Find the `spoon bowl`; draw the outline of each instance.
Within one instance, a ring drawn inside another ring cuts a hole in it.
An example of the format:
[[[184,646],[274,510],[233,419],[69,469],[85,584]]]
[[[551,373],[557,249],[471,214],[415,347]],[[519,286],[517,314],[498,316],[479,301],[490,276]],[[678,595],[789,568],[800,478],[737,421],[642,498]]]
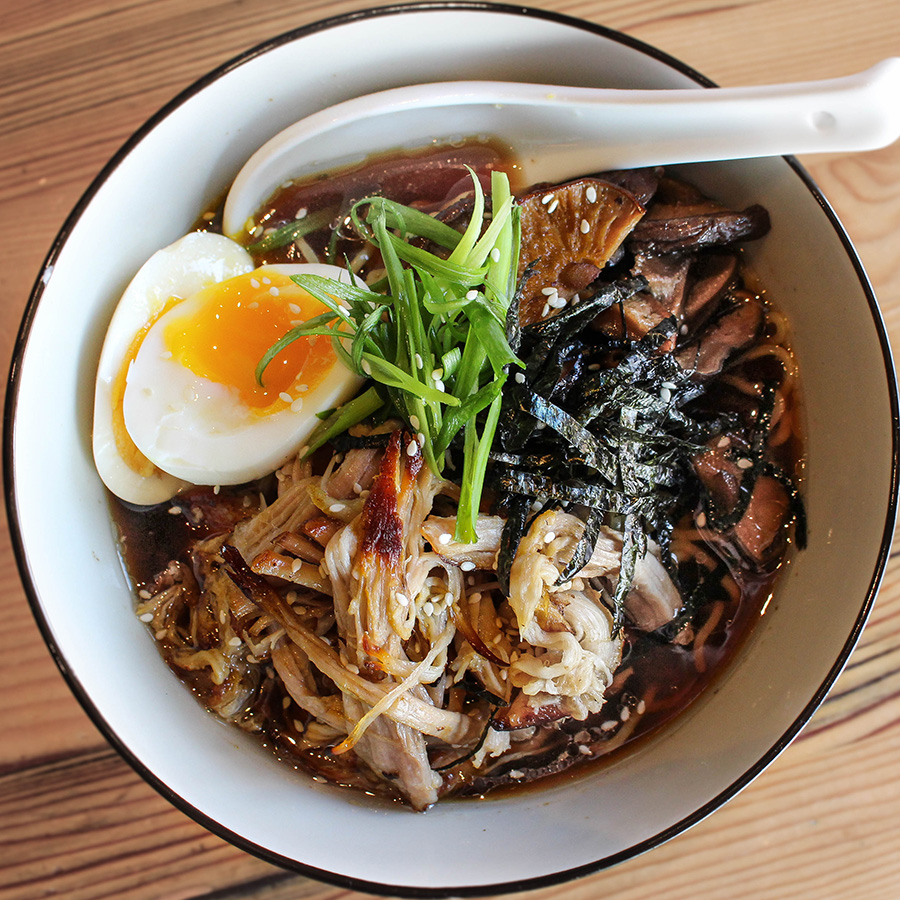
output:
[[[513,148],[525,183],[560,182],[582,174],[609,169],[819,152],[858,151],[883,147],[900,138],[900,58],[890,58],[863,72],[842,78],[792,84],[704,90],[626,90],[583,88],[509,82],[467,81],[410,85],[357,97],[307,116],[270,139],[243,165],[226,198],[223,223],[225,233],[237,237],[254,214],[284,181],[352,165],[371,155],[391,150],[416,149],[469,137],[491,137]]]

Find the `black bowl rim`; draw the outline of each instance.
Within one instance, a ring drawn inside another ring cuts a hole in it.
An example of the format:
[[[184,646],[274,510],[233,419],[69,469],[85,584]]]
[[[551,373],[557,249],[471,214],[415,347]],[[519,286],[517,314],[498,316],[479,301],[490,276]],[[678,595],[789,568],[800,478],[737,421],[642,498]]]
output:
[[[3,420],[4,494],[14,554],[29,604],[51,655],[79,703],[102,734],[139,775],[173,805],[209,831],[241,849],[277,866],[342,888],[385,896],[427,898],[470,897],[532,890],[555,885],[600,871],[653,849],[701,821],[748,785],[791,743],[824,699],[845,665],[862,632],[874,602],[890,552],[897,511],[900,464],[900,422],[897,379],[885,326],[869,279],[851,241],[835,213],[808,172],[792,157],[783,157],[816,200],[838,236],[854,268],[866,298],[881,345],[891,403],[892,435],[891,491],[881,545],[870,584],[851,633],[822,684],[794,722],[755,764],[725,789],[685,818],[627,849],[580,866],[542,876],[485,885],[461,885],[453,887],[410,886],[373,882],[324,870],[280,855],[231,831],[203,813],[165,784],[132,753],[102,716],[54,640],[30,574],[20,531],[14,479],[14,428],[17,407],[20,367],[38,304],[44,291],[44,279],[91,199],[136,144],[162,120],[189,99],[233,69],[277,47],[314,33],[361,20],[411,12],[450,11],[503,13],[541,19],[587,31],[628,46],[670,66],[705,87],[716,87],[710,79],[668,54],[640,40],[604,26],[553,11],[524,6],[471,0],[423,0],[414,3],[379,6],[324,18],[273,37],[240,54],[198,79],[147,120],[122,146],[98,174],[68,216],[52,244],[26,306],[13,350]]]

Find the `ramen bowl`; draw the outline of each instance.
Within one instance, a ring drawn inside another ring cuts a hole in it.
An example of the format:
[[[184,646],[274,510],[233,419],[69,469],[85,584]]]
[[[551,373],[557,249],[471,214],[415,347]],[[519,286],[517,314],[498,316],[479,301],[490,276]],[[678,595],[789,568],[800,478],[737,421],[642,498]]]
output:
[[[100,174],[67,220],[36,282],[16,348],[5,421],[6,492],[13,539],[26,591],[52,653],[77,697],[102,732],[146,780],[183,811],[220,836],[272,862],[354,890],[410,896],[459,896],[529,889],[577,877],[647,851],[705,817],[749,783],[789,744],[825,697],[863,629],[887,558],[897,503],[897,405],[894,369],[875,298],[849,240],[814,184],[795,161],[783,158],[685,166],[679,172],[735,209],[761,202],[772,215],[772,234],[747,250],[752,268],[791,322],[805,400],[807,548],[792,557],[740,655],[704,694],[662,732],[599,768],[480,800],[448,801],[422,814],[318,782],[277,760],[254,739],[213,719],[166,667],[134,609],[134,597],[120,558],[105,490],[92,465],[91,430],[94,376],[106,326],[125,285],[150,254],[189,231],[200,213],[221,196],[242,165],[260,145],[298,118],[348,98],[405,84],[470,78],[630,88],[708,87],[704,77],[652,48],[593,24],[520,7],[430,3],[380,9],[324,21],[273,39],[206,76],[171,102],[134,135]],[[47,522],[66,523],[67,537],[47,553]],[[864,434],[865,454],[849,454]]]

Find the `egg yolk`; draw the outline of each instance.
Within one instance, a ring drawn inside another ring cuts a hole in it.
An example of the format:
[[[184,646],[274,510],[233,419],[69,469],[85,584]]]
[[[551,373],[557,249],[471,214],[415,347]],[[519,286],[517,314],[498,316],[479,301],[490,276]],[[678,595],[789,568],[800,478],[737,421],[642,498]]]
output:
[[[255,370],[260,360],[272,345],[294,327],[328,309],[283,274],[258,269],[209,287],[194,296],[190,311],[182,315],[174,315],[166,325],[163,342],[173,359],[200,377],[233,388],[243,403],[256,412],[269,414],[285,408],[320,383],[337,360],[328,338],[301,337],[280,352],[265,370],[262,386],[256,381]]]

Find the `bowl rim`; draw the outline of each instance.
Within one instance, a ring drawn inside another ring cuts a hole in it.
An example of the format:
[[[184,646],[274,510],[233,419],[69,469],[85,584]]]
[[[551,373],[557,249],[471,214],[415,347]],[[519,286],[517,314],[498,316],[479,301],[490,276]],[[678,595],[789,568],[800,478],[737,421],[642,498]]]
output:
[[[748,785],[790,744],[825,698],[849,658],[869,617],[889,557],[897,514],[900,485],[900,406],[897,377],[884,321],[868,275],[839,218],[809,173],[793,156],[782,157],[807,188],[833,228],[851,264],[867,302],[881,348],[891,408],[892,435],[890,493],[882,539],[869,585],[852,629],[826,677],[793,723],[747,771],[698,809],[654,835],[622,851],[582,865],[541,876],[493,884],[435,888],[394,885],[339,874],[288,858],[231,831],[191,804],[156,776],[122,741],[98,709],[56,643],[30,574],[19,522],[14,469],[14,428],[17,416],[20,369],[35,316],[49,275],[69,236],[97,192],[137,144],[159,123],[190,99],[234,69],[282,45],[325,30],[368,19],[412,12],[482,12],[522,16],[579,29],[630,47],[677,70],[705,88],[717,86],[712,80],[664,51],[615,29],[552,10],[480,0],[419,0],[415,2],[383,5],[322,18],[268,39],[235,56],[194,81],[144,122],[121,146],[90,183],[65,220],[46,255],[26,305],[13,348],[3,413],[3,487],[12,548],[26,597],[50,654],[78,702],[99,731],[136,773],[172,805],[218,837],[271,864],[342,888],[384,896],[430,898],[486,896],[549,887],[603,870],[655,848],[701,821]]]

